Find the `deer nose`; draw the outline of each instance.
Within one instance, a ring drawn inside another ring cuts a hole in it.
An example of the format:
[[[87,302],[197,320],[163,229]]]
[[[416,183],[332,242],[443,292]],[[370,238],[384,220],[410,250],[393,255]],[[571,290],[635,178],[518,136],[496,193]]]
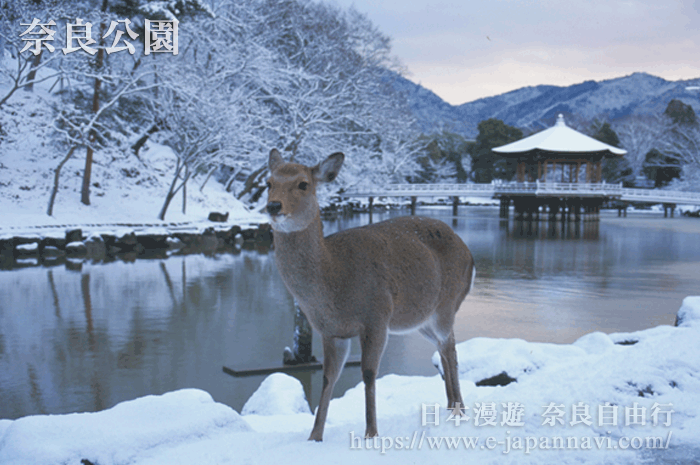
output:
[[[275,201],[271,202],[269,202],[266,207],[269,214],[274,215],[278,214],[281,210],[282,206],[281,202]]]

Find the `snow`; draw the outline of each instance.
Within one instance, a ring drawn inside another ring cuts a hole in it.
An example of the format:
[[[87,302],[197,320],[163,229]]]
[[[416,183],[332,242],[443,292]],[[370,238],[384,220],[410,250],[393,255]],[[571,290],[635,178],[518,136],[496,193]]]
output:
[[[537,149],[552,152],[571,152],[575,153],[584,152],[590,152],[609,151],[614,154],[621,155],[625,155],[626,151],[601,142],[566,126],[563,115],[559,114],[557,121],[553,127],[506,145],[494,148],[493,151],[500,153],[517,153],[526,152]]]
[[[279,373],[274,373],[267,377],[258,389],[245,404],[242,410],[242,415],[285,415],[301,413],[311,413],[301,383],[295,378]]]
[[[50,191],[50,183],[33,184],[39,172],[46,179],[53,166],[36,162],[9,151],[2,162],[11,169],[0,171],[0,182],[8,185],[0,191],[0,209],[3,213],[3,221],[0,227],[0,237],[22,236],[43,237],[49,236],[64,237],[66,228],[82,228],[84,233],[92,234],[105,233],[121,235],[135,231],[139,234],[164,234],[175,228],[202,230],[207,227],[228,228],[234,225],[242,226],[267,223],[269,219],[265,215],[252,211],[214,180],[209,180],[202,193],[193,181],[188,187],[187,214],[181,213],[182,197],[180,192],[172,201],[164,221],[157,220],[157,216],[164,200],[171,174],[170,169],[176,160],[170,148],[152,143],[142,158],[148,166],[137,179],[124,177],[116,166],[106,170],[98,166],[93,172],[93,180],[102,187],[93,189],[90,206],[83,205],[79,200],[80,178],[77,174],[80,169],[76,161],[72,169],[64,169],[62,177],[62,188],[58,194],[53,217],[45,214]],[[211,211],[229,212],[228,220],[223,223],[212,223],[207,220]],[[21,190],[22,186],[31,185],[31,190]],[[4,180],[5,173],[13,179]],[[127,161],[123,161],[124,166],[128,166]]]
[[[225,406],[214,402],[210,395],[203,391],[190,389],[167,393],[161,396],[149,396],[121,403],[111,409],[96,413],[24,417],[8,424],[0,446],[0,463],[9,465],[31,463],[35,465],[65,463],[79,463],[83,458],[93,463],[106,464],[128,463],[148,455],[154,448],[167,447],[193,440],[202,440],[220,435],[250,431],[250,427],[236,412]]]
[[[700,449],[700,297],[686,297],[678,314],[678,327],[662,326],[631,333],[591,333],[568,345],[529,342],[518,339],[474,338],[458,345],[460,380],[469,418],[458,425],[446,415],[444,384],[439,375],[430,377],[387,375],[379,379],[376,386],[379,440],[364,441],[364,388],[361,383],[331,402],[323,444],[306,441],[313,423],[300,382],[286,374],[274,374],[267,377],[245,406],[242,415],[212,399],[206,392],[190,389],[136,399],[97,413],[31,416],[12,421],[0,419],[0,464],[77,464],[84,459],[99,465],[121,464],[264,463],[304,464],[311,463],[355,464],[359,461],[390,463],[579,463],[592,464],[615,463],[697,463]],[[476,408],[493,402],[498,412],[495,426],[475,426]],[[443,438],[479,437],[476,447],[467,451],[463,442],[457,451],[436,443]],[[476,386],[476,381],[504,372],[517,380],[504,386]],[[511,420],[522,425],[502,423],[507,405],[517,403],[523,407],[523,416]],[[572,424],[574,406],[590,406],[590,424]],[[600,407],[619,410],[617,425],[605,424]],[[645,425],[635,423],[631,413],[644,408]],[[439,404],[439,426],[431,415],[422,415]],[[662,438],[655,449],[646,448],[648,438]],[[562,406],[563,416],[545,414],[558,406]]]
[[[39,244],[35,242],[34,243],[22,244],[17,246],[16,249],[25,252],[33,252],[38,251]]]

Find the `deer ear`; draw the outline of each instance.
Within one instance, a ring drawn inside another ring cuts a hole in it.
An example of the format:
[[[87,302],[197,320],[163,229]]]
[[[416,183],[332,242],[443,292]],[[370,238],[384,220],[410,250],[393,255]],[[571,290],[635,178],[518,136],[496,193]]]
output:
[[[320,183],[333,181],[337,176],[344,161],[344,154],[340,152],[335,152],[318,165],[312,168],[313,177]]]
[[[284,163],[284,161],[279,151],[274,147],[270,152],[268,162],[268,167],[270,172],[272,172],[280,165]]]

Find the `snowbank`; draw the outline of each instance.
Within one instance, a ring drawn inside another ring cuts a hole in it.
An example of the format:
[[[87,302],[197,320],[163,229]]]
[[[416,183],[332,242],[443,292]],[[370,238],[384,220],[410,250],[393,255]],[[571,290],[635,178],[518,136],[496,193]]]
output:
[[[121,403],[110,409],[97,413],[38,416],[25,417],[10,423],[7,427],[0,443],[0,464],[51,464],[64,463],[79,464],[84,458],[94,464],[109,464],[128,463],[146,455],[155,449],[213,437],[225,433],[229,434],[250,431],[248,424],[232,409],[214,402],[210,395],[203,391],[191,389],[177,391],[158,396],[149,396]]]
[[[376,382],[379,439],[364,440],[364,389],[361,383],[331,403],[323,444],[305,441],[314,422],[299,381],[278,373],[267,378],[245,406],[242,417],[224,405],[215,403],[205,391],[187,390],[137,399],[99,413],[27,417],[14,421],[0,421],[0,464],[77,464],[84,458],[95,464],[283,463],[288,464],[325,463],[354,464],[360,461],[390,463],[617,463],[697,463],[700,448],[700,297],[687,297],[678,313],[678,327],[662,326],[632,333],[591,333],[568,345],[533,343],[520,340],[476,338],[458,345],[462,394],[467,405],[467,419],[449,419],[445,406],[444,386],[440,377],[384,376]],[[476,386],[494,377],[506,385]]]

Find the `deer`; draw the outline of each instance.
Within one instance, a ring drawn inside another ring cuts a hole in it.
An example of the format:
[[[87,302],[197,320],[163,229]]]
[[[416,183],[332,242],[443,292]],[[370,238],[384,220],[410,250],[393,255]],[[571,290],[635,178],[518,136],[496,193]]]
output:
[[[390,333],[404,333],[416,330],[436,345],[440,355],[449,409],[461,414],[462,405],[453,327],[456,313],[473,285],[475,273],[474,260],[467,246],[448,225],[438,220],[419,216],[406,216],[343,231],[324,237],[316,191],[318,185],[333,181],[337,177],[345,158],[342,152],[333,153],[314,167],[284,161],[277,148],[269,152],[266,210],[270,217],[276,266],[283,281],[314,329],[321,335],[323,348],[323,384],[319,403],[309,440],[322,441],[325,423],[333,390],[348,357],[351,338],[358,336],[361,348],[361,370],[365,391],[366,438],[378,436],[376,417],[375,383],[380,361]]]

